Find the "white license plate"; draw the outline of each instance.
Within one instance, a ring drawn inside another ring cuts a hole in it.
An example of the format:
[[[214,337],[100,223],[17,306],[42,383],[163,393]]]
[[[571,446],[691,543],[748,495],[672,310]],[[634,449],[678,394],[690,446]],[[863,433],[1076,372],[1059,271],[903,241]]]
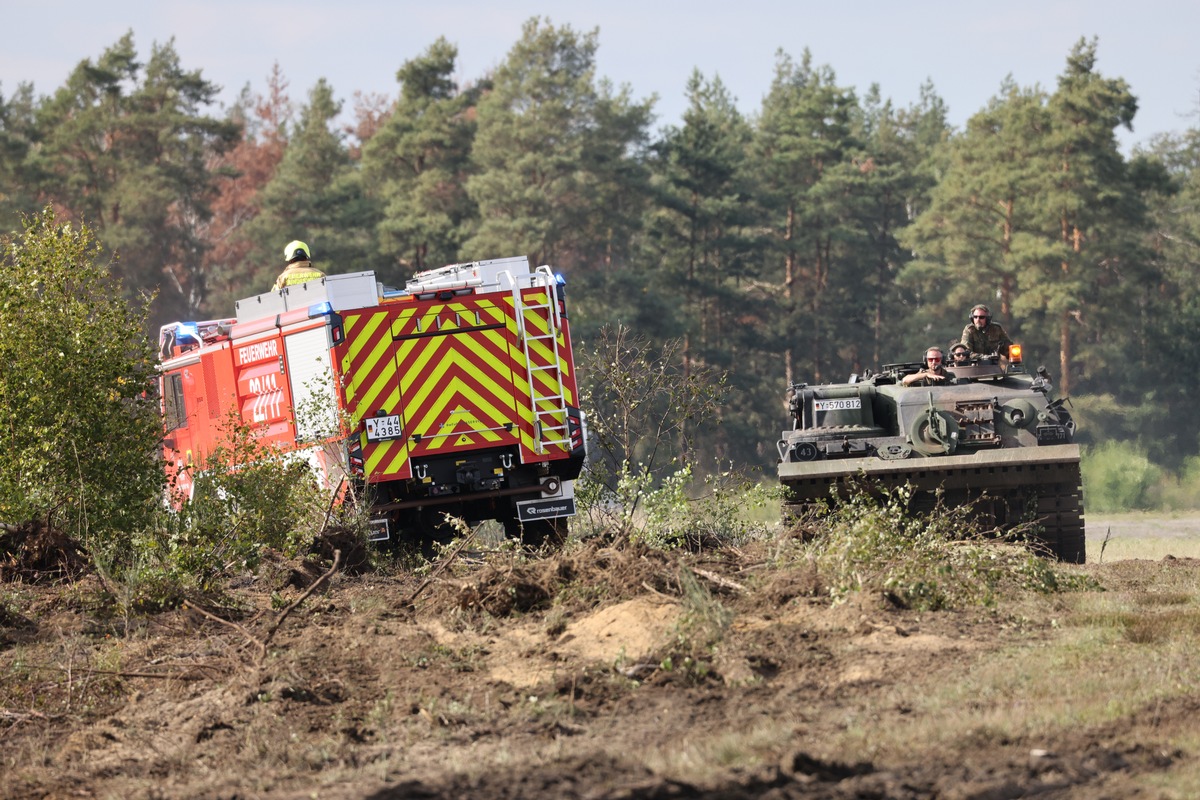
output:
[[[368,441],[377,441],[400,438],[402,434],[400,416],[396,415],[369,417],[365,419],[366,435]]]
[[[861,409],[861,397],[853,397],[851,398],[823,399],[814,400],[814,411],[831,411]]]

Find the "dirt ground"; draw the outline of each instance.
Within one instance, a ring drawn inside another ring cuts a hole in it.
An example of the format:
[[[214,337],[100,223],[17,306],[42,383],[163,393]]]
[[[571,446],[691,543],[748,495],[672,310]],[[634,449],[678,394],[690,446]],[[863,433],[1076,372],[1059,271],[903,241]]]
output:
[[[1194,759],[1175,744],[1200,714],[1200,695],[1065,729],[1017,736],[978,735],[925,747],[918,732],[930,724],[907,698],[914,683],[935,688],[1015,647],[1034,647],[1055,637],[1063,601],[1054,595],[1002,608],[916,614],[869,597],[833,606],[805,567],[769,568],[770,552],[757,547],[687,555],[575,545],[552,557],[459,558],[439,574],[323,574],[315,564],[283,562],[231,586],[223,603],[146,615],[106,616],[95,604],[97,577],[55,586],[10,583],[0,586],[0,675],[7,684],[0,709],[0,797],[16,798],[851,798],[1155,797],[1145,779]],[[1152,592],[1154,582],[1195,576],[1200,561],[1173,559],[1148,565],[1128,561],[1069,568],[1093,576],[1110,592]],[[913,729],[913,741],[876,743],[875,731]]]

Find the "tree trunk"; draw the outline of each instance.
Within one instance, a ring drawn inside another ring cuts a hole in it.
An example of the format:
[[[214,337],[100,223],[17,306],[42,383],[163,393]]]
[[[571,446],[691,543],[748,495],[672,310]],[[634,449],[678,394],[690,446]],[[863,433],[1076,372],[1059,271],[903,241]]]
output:
[[[787,211],[785,235],[785,254],[784,293],[786,316],[789,321],[795,316],[795,305],[793,297],[796,267],[796,258],[793,246],[795,219],[795,209],[794,205],[789,204]],[[794,373],[793,350],[790,339],[787,338],[784,350],[785,383],[790,387],[794,381]]]
[[[1063,311],[1060,325],[1060,381],[1059,385],[1060,395],[1065,396],[1069,394],[1070,386],[1070,371],[1071,353],[1070,318],[1069,312]]]

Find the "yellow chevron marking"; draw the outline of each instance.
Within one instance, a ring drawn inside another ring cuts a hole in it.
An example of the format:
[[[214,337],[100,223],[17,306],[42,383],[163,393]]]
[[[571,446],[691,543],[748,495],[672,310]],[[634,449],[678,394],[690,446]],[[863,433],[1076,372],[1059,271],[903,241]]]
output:
[[[444,434],[435,434],[433,427],[437,420],[442,414],[450,400],[460,395],[470,402],[474,409],[492,422],[491,426],[500,426],[509,421],[508,417],[472,388],[456,377],[449,382],[439,396],[439,401],[420,419],[410,423],[409,435],[434,436],[430,448],[442,447],[447,436],[453,434],[453,430]],[[498,439],[500,438],[497,432],[490,432]]]
[[[347,390],[347,399],[361,405],[370,404],[386,384],[394,382],[395,369],[394,364],[388,364],[370,387],[365,385],[369,374],[377,364],[386,359],[391,360],[388,353],[390,342],[388,337],[384,335],[370,352],[359,358]]]
[[[362,350],[370,340],[377,329],[387,318],[387,312],[381,312],[368,316],[360,316],[356,318],[356,325],[347,327],[346,334],[348,342],[347,354],[343,361],[343,365],[357,361]],[[359,325],[363,326],[360,332]]]
[[[384,408],[390,410],[394,409],[399,400],[398,393],[395,364],[390,361],[379,374],[376,380],[363,394],[357,407],[364,409],[374,407]],[[378,402],[379,395],[386,389],[392,390],[388,397],[382,404]]]
[[[407,440],[394,442],[399,445],[395,450],[394,455],[380,471],[381,474],[394,474],[400,471],[409,457],[409,446]]]
[[[408,449],[406,440],[393,440],[376,444],[371,450],[365,461],[364,467],[366,475],[370,477],[379,474],[391,474],[397,472],[406,460]]]
[[[500,384],[489,375],[477,369],[470,363],[457,363],[463,354],[457,351],[452,351],[452,357],[444,358],[429,372],[421,369],[414,372],[423,376],[423,381],[417,393],[407,398],[409,407],[423,407],[434,392],[443,392],[440,387],[450,369],[462,369],[467,372],[498,400],[512,404],[511,383]]]

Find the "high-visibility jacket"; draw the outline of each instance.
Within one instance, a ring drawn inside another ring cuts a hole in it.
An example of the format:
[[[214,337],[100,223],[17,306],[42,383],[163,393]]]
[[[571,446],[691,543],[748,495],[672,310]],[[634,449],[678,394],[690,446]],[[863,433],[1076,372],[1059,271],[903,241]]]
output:
[[[325,273],[313,267],[310,261],[298,261],[290,264],[279,276],[272,289],[278,290],[286,286],[298,284],[324,277]]]

